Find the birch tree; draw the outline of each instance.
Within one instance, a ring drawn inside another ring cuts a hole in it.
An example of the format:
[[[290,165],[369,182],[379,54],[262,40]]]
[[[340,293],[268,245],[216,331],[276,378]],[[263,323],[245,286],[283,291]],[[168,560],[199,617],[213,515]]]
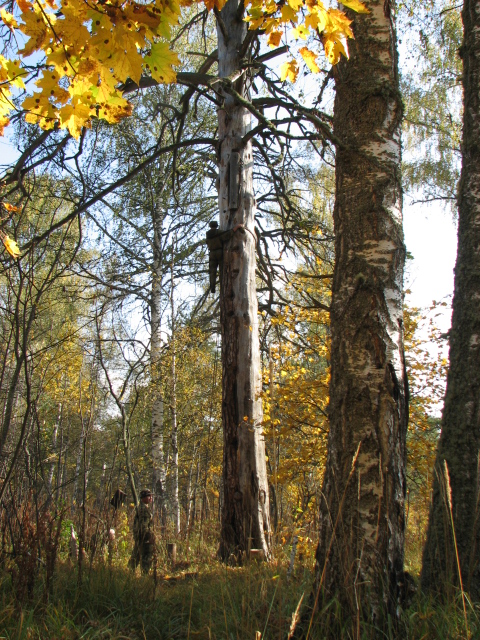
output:
[[[335,245],[335,264],[332,290],[331,329],[332,334],[328,456],[323,485],[319,522],[320,536],[316,557],[315,608],[323,590],[327,598],[337,597],[345,614],[355,620],[368,620],[380,628],[389,613],[395,620],[403,574],[405,472],[405,445],[408,406],[403,348],[402,305],[403,270],[405,254],[402,226],[402,194],[400,182],[400,131],[402,112],[398,83],[394,3],[370,1],[366,3],[370,13],[363,15],[352,14],[355,40],[350,46],[350,61],[339,63],[335,75],[334,131],[338,139],[336,161],[336,199],[334,211]]]
[[[153,392],[151,416],[151,443],[152,465],[152,479],[155,507],[159,509],[161,519],[164,525],[166,520],[166,474],[164,454],[164,409],[163,386],[161,367],[162,345],[162,322],[163,262],[163,224],[162,199],[158,196],[152,210],[153,246],[153,268],[151,290],[151,308],[150,312],[151,322],[150,354],[151,380]]]

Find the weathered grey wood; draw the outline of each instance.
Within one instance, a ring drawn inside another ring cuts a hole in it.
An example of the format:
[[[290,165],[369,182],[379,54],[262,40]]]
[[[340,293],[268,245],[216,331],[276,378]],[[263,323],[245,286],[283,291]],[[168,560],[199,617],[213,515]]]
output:
[[[229,179],[229,209],[237,209],[238,205],[239,190],[240,186],[239,181],[240,177],[239,174],[239,170],[240,154],[236,151],[232,151],[230,157],[229,164],[230,162]]]
[[[232,554],[238,559],[252,547],[263,550],[267,560],[270,556],[270,538],[269,503],[264,436],[262,431],[261,368],[259,348],[255,268],[255,203],[253,189],[253,156],[251,142],[243,143],[242,138],[250,128],[250,114],[245,108],[236,104],[231,96],[224,94],[222,107],[218,110],[219,158],[219,205],[221,229],[231,229],[237,224],[244,224],[244,230],[238,230],[224,246],[223,274],[220,298],[222,334],[222,372],[223,377],[222,416],[224,439],[223,472],[223,496],[220,556],[228,560]],[[246,78],[240,67],[239,52],[247,32],[247,25],[242,19],[242,4],[237,0],[229,0],[220,13],[228,38],[226,42],[222,29],[218,27],[218,68],[220,77],[236,78],[235,88],[242,96],[247,94]],[[238,154],[238,207],[231,208],[231,192],[229,197],[229,170],[233,152]]]

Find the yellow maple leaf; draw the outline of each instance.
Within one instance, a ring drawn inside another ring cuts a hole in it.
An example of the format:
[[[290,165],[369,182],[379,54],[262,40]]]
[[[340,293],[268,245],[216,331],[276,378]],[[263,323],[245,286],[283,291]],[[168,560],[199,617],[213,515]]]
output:
[[[275,1],[276,0],[267,0],[264,9],[265,13],[270,14],[275,13],[277,9],[277,5]]]
[[[110,123],[115,123],[119,122],[123,119],[131,114],[133,109],[133,105],[124,99],[120,99],[124,104],[107,104],[101,105],[98,109],[98,117],[105,120]]]
[[[316,63],[317,55],[306,47],[301,47],[299,51],[308,68],[314,73],[319,73],[320,69]]]
[[[348,59],[348,51],[346,41],[342,42],[342,40],[337,36],[334,35],[330,37],[324,37],[323,41],[324,41],[325,54],[329,62],[333,65],[337,64],[340,60],[342,54]]]
[[[305,18],[305,25],[313,29],[314,31],[323,32],[329,22],[328,13],[323,6],[314,5],[316,6],[308,6],[309,14]]]
[[[10,122],[9,118],[5,116],[0,116],[0,136],[3,136],[4,134],[4,130],[5,128]]]
[[[268,35],[269,34],[273,31],[277,31],[280,24],[278,19],[274,17],[269,17],[265,19],[263,27],[264,33]]]
[[[72,136],[77,139],[79,138],[83,127],[89,127],[91,126],[90,122],[91,112],[89,107],[82,103],[78,102],[75,104],[68,104],[61,108],[58,112],[59,119],[61,128],[67,128]]]
[[[280,43],[283,32],[281,31],[272,31],[268,36],[267,40],[267,44],[271,47],[273,48],[277,47]]]
[[[176,82],[176,75],[173,66],[179,64],[179,59],[177,54],[169,48],[169,44],[165,42],[153,43],[149,54],[145,57],[144,62],[151,74],[153,78],[159,82],[166,83]]]
[[[22,77],[28,74],[21,66],[19,60],[13,60],[7,59],[0,55],[0,82],[4,85],[2,90],[6,90],[9,96],[10,94],[10,88],[7,88],[7,85],[12,85],[21,88],[26,88]]]
[[[369,9],[359,0],[342,0],[342,4],[358,13],[369,13]]]
[[[309,31],[307,27],[304,27],[306,26],[301,24],[297,27],[293,29],[292,30],[292,34],[295,39],[299,39],[300,38],[304,40],[306,40],[309,35]]]
[[[300,11],[299,10],[303,5],[303,0],[287,0],[288,5],[296,12]]]
[[[3,8],[1,8],[0,11],[0,16],[5,25],[13,32],[16,27],[17,29],[18,25],[18,24],[13,15],[11,14]]]
[[[54,98],[55,102],[66,103],[70,97],[69,93],[62,87],[58,85],[61,77],[55,69],[51,71],[45,71],[43,77],[36,81],[36,86],[41,89],[44,96],[48,96]]]
[[[22,103],[22,107],[28,112],[25,117],[27,122],[33,124],[38,124],[43,129],[48,130],[53,128],[57,117],[53,107],[49,100],[49,96],[41,93],[37,93],[32,96],[27,97]]]
[[[295,83],[299,70],[297,61],[294,59],[286,62],[282,64],[280,69],[282,82],[288,78],[289,82]]]
[[[46,65],[55,67],[55,69],[61,76],[69,72],[69,68],[71,69],[69,60],[70,56],[67,53],[63,47],[56,47],[54,48],[49,48],[47,51]]]
[[[114,48],[112,53],[108,58],[110,66],[111,65],[115,78],[120,82],[124,82],[127,78],[131,78],[133,81],[138,83],[140,79],[142,70],[142,58],[133,42],[129,41],[124,43],[123,48],[117,47]]]
[[[47,25],[43,16],[39,11],[28,10],[26,13],[22,13],[21,16],[24,24],[21,24],[19,28],[29,38],[24,47],[18,51],[25,57],[27,57],[35,51],[46,45],[49,40],[49,33],[47,29]]]
[[[342,37],[349,38],[354,38],[353,32],[350,26],[352,21],[348,19],[346,15],[342,12],[333,8],[328,11],[328,23],[325,30],[330,34],[337,33]]]
[[[13,258],[17,259],[21,254],[20,250],[16,241],[12,239],[6,234],[2,232],[1,237],[3,243],[7,251]]]
[[[281,9],[281,21],[284,22],[289,22],[291,21],[295,23],[298,21],[297,12],[288,4],[284,4]]]
[[[256,30],[261,29],[263,24],[264,24],[264,18],[250,19],[252,18],[247,17],[246,20],[249,24],[249,30]]]

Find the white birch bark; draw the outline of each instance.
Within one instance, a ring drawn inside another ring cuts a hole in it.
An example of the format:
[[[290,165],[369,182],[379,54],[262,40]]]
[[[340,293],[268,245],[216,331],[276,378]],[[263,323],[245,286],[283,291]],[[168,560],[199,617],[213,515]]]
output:
[[[173,256],[173,247],[172,250],[171,277],[171,292],[170,296],[171,318],[171,413],[172,423],[171,434],[172,456],[172,466],[173,482],[172,503],[175,534],[178,536],[180,532],[180,515],[179,492],[179,462],[178,439],[177,412],[176,383],[176,373],[175,316]],[[177,243],[174,241],[173,246]]]
[[[58,432],[62,419],[62,403],[59,403],[58,408],[58,412],[57,419],[55,423],[52,435],[52,456],[54,455],[57,447]],[[58,462],[53,459],[51,463],[47,480],[47,491],[49,495],[49,498],[51,498],[52,492],[52,487],[54,472]]]
[[[79,491],[79,477],[82,459],[83,453],[84,444],[85,436],[85,428],[82,420],[82,426],[79,441],[78,449],[76,459],[74,478],[74,482],[72,495],[71,508],[72,512],[74,511],[76,502],[78,505]]]
[[[166,476],[164,452],[164,403],[161,366],[162,344],[162,331],[161,312],[163,268],[162,240],[163,232],[163,212],[161,208],[161,200],[159,196],[153,214],[153,231],[154,235],[153,250],[153,265],[151,303],[151,380],[153,397],[152,402],[151,444],[152,462],[152,479],[154,499],[154,504],[158,509],[161,520],[165,525],[166,493]]]
[[[320,540],[317,552],[317,577],[315,599],[324,588],[328,598],[336,596],[347,618],[369,621],[380,629],[387,624],[387,615],[397,621],[402,592],[403,575],[405,471],[405,445],[408,410],[408,396],[403,353],[403,270],[405,255],[402,225],[402,194],[400,180],[402,106],[399,91],[394,13],[394,2],[367,0],[368,14],[348,12],[356,39],[349,43],[350,59],[339,64],[335,71],[336,90],[334,128],[340,142],[336,154],[335,255],[331,316],[332,343],[328,454],[319,517]]]

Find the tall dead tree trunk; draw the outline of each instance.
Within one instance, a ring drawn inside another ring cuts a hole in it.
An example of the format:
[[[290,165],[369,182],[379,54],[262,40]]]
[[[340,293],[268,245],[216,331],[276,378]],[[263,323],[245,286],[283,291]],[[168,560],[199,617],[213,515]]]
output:
[[[319,515],[320,538],[316,556],[316,597],[337,597],[345,615],[357,620],[367,620],[381,627],[389,614],[396,618],[398,597],[403,574],[405,472],[405,446],[408,406],[403,347],[402,307],[403,303],[403,272],[405,253],[402,225],[402,196],[400,178],[402,104],[399,93],[393,1],[367,0],[369,14],[351,14],[355,39],[350,46],[350,60],[341,62],[335,70],[336,89],[334,127],[339,142],[336,158],[335,257],[331,315],[332,342],[328,456]]]
[[[255,203],[253,189],[253,155],[251,142],[242,140],[250,127],[250,113],[225,93],[222,106],[218,111],[219,159],[219,195],[220,229],[227,230],[238,224],[244,224],[243,234],[239,229],[224,246],[223,275],[220,296],[222,338],[222,372],[223,377],[222,420],[224,437],[223,476],[224,499],[222,513],[220,556],[226,560],[233,554],[238,557],[252,547],[262,549],[268,559],[270,552],[269,498],[265,456],[265,444],[262,429],[261,379],[255,274],[256,265],[255,248]],[[228,0],[217,19],[219,76],[233,81],[237,92],[245,96],[248,91],[245,71],[241,69],[240,58],[247,32],[247,25],[243,20],[243,3],[238,0]]]
[[[164,407],[163,384],[161,368],[162,345],[161,326],[161,310],[163,270],[163,253],[162,249],[163,223],[164,216],[161,207],[161,197],[158,198],[153,211],[153,230],[154,234],[153,247],[153,267],[151,301],[151,378],[153,398],[152,405],[151,439],[152,445],[152,479],[154,499],[154,504],[158,510],[162,524],[166,525],[166,474],[164,454]]]
[[[451,519],[452,515],[463,585],[477,598],[480,594],[480,471],[479,467],[480,445],[480,150],[478,142],[480,138],[480,5],[472,0],[465,0],[462,13],[464,29],[464,41],[460,50],[464,68],[463,76],[464,102],[462,158],[462,170],[458,193],[458,241],[453,304],[452,325],[450,333],[450,359],[440,441],[438,446],[433,496],[422,569],[422,589],[445,591],[447,585],[459,585],[459,576]],[[451,491],[451,514],[448,499],[449,483]],[[449,481],[443,462],[447,462]]]

